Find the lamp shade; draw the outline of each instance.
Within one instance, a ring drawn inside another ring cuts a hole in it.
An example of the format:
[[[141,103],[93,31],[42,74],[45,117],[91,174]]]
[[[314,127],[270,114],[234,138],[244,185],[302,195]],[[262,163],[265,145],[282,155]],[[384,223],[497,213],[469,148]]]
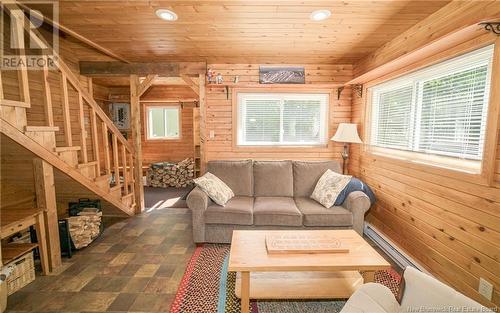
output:
[[[359,137],[357,130],[357,124],[345,123],[340,123],[338,128],[335,134],[331,139],[332,141],[348,143],[362,143],[361,139]]]

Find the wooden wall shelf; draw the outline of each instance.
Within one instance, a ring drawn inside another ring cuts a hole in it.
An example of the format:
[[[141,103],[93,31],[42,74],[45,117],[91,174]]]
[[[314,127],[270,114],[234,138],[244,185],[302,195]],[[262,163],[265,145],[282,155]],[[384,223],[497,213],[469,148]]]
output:
[[[38,247],[38,244],[34,243],[8,243],[10,244],[2,245],[1,249],[2,261],[3,264],[6,264],[18,258],[34,249]]]
[[[270,84],[248,83],[235,83],[227,82],[229,83],[217,84],[207,84],[206,87],[210,89],[219,88],[225,88],[226,92],[226,99],[229,99],[229,88],[258,88],[271,90],[276,89],[288,89],[299,90],[322,89],[337,89],[345,87],[343,84]]]

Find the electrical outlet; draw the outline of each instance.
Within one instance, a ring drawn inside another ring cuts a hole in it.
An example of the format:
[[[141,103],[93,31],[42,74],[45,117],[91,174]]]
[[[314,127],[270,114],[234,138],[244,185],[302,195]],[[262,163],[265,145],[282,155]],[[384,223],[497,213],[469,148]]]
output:
[[[210,130],[210,131],[209,135],[210,139],[214,139],[215,137],[215,131],[214,130]]]
[[[487,299],[490,300],[492,299],[493,287],[493,285],[484,279],[482,278],[480,278],[479,283],[479,287],[478,289],[479,293]]]

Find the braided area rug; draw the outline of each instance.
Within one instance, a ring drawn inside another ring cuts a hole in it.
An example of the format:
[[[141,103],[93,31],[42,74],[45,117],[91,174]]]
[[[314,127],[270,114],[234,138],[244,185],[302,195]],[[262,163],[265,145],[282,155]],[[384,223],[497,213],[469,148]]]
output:
[[[229,250],[229,245],[217,245],[211,244],[197,247],[186,269],[170,311],[172,313],[207,313],[211,312],[218,313],[240,313],[240,301],[235,294],[235,288],[236,274],[227,270]],[[251,301],[250,305],[252,313],[333,313],[340,312],[345,303],[346,299],[337,299],[333,300],[309,300],[305,301],[277,300],[265,300]],[[399,287],[400,275],[393,270],[377,271],[375,275],[375,281],[387,286],[395,295]]]

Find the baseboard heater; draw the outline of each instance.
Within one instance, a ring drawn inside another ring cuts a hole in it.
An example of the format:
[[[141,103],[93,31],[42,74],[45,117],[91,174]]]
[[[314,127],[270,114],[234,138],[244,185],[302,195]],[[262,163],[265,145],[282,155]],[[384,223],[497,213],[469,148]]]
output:
[[[379,247],[399,266],[403,269],[409,266],[416,268],[428,274],[429,274],[421,265],[412,258],[403,252],[394,242],[389,239],[378,230],[374,226],[367,222],[365,222],[364,230],[364,234],[369,238]]]

